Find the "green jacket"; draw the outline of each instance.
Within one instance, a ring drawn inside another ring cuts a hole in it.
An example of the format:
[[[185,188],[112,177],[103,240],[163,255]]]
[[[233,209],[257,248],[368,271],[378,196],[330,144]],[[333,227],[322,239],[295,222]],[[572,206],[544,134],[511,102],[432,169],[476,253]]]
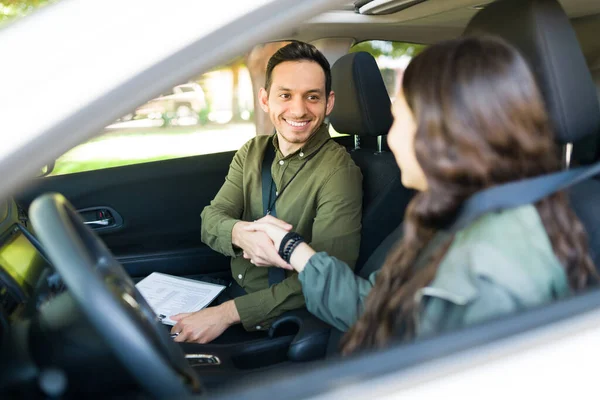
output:
[[[564,269],[554,254],[551,244],[535,207],[528,205],[498,213],[488,214],[457,233],[432,282],[416,294],[417,311],[415,318],[417,336],[424,336],[458,328],[504,315],[520,310],[544,304],[567,295],[570,291]],[[364,309],[364,302],[375,282],[377,270],[366,280],[356,276],[345,267],[342,262],[324,253],[316,253],[299,276],[309,311],[340,330],[345,331],[354,324]]]
[[[357,258],[360,241],[362,206],[362,176],[360,170],[354,163],[345,149],[330,138],[327,126],[323,124],[319,129],[300,150],[284,158],[279,149],[276,135],[255,137],[246,143],[235,155],[224,184],[212,202],[202,211],[202,241],[218,252],[232,257],[231,263],[232,277],[249,293],[234,300],[245,330],[266,330],[275,318],[284,312],[305,306],[301,288],[296,272],[288,272],[285,281],[268,288],[268,269],[255,266],[241,256],[241,250],[233,246],[231,237],[233,226],[239,221],[252,221],[263,217],[261,166],[267,144],[272,143],[277,150],[271,170],[278,192],[299,172],[281,194],[276,204],[277,217],[293,225],[295,231],[302,235],[314,248],[331,254],[344,261],[346,268],[353,268]]]

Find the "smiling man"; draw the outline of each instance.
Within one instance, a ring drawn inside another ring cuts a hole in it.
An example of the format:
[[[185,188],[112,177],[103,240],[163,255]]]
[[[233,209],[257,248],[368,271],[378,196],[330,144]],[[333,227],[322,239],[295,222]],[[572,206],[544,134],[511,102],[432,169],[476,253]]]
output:
[[[299,308],[305,305],[299,280],[295,272],[274,268],[258,268],[257,266],[285,265],[273,243],[264,233],[246,231],[244,227],[254,220],[267,218],[299,233],[313,248],[335,256],[353,267],[357,259],[360,240],[362,197],[362,175],[344,148],[331,139],[324,120],[334,107],[335,95],[331,88],[331,76],[329,62],[314,46],[300,42],[293,42],[278,50],[271,58],[267,66],[265,88],[260,89],[259,98],[262,109],[269,115],[276,132],[269,136],[261,135],[250,140],[235,155],[224,184],[213,201],[202,211],[202,240],[216,251],[232,257],[231,266],[234,281],[229,289],[232,300],[189,314],[181,314],[172,318],[178,321],[171,331],[178,334],[176,341],[207,343],[219,336],[230,326],[241,322],[247,331],[267,330],[274,319],[286,311]],[[270,169],[270,174],[264,174],[263,167]]]

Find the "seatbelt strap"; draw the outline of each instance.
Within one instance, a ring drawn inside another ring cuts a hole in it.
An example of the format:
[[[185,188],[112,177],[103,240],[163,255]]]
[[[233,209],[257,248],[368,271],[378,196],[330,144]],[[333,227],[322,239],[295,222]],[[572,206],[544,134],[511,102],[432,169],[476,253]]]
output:
[[[458,231],[466,227],[477,219],[490,212],[495,212],[535,203],[559,191],[564,190],[583,181],[591,178],[600,173],[600,162],[592,165],[553,173],[500,185],[475,193],[464,203],[453,223],[444,229],[439,231],[420,253],[415,262],[414,267],[419,268],[425,263],[434,250]]]
[[[271,169],[275,156],[275,150],[270,140],[265,150],[261,169],[263,209],[263,215],[266,215],[269,210],[269,200],[276,198],[276,186],[275,186],[272,178]],[[276,217],[276,211],[275,204],[273,204],[269,214]]]
[[[263,215],[266,215],[269,210],[269,201],[276,198],[276,186],[273,181],[271,172],[271,168],[275,157],[275,148],[269,139],[266,147],[261,168],[262,189],[263,209]],[[281,282],[286,278],[285,270],[278,267],[270,267],[268,270],[268,277],[269,287]],[[274,202],[271,206],[270,215],[276,218],[276,208]]]
[[[535,203],[559,191],[567,189],[585,180],[592,178],[600,173],[600,162],[588,166],[580,167],[536,177],[529,178],[492,187],[474,194],[464,203],[454,221],[445,231],[454,233],[464,228],[485,214]]]

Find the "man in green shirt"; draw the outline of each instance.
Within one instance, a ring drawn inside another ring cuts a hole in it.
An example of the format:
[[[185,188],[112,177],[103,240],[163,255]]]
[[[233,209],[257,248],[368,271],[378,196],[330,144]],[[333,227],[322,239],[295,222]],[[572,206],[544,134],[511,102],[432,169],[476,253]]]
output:
[[[274,54],[267,65],[265,88],[260,89],[259,99],[263,110],[268,113],[276,131],[272,136],[260,135],[247,142],[235,155],[224,184],[212,202],[202,211],[202,240],[214,250],[232,257],[231,266],[233,279],[247,294],[213,307],[172,317],[178,322],[171,331],[178,334],[176,341],[207,343],[218,337],[231,325],[241,323],[247,331],[267,330],[275,318],[286,311],[303,307],[305,303],[297,273],[288,270],[277,282],[269,278],[269,270],[283,270],[275,268],[260,268],[256,266],[285,265],[267,234],[247,231],[243,228],[253,221],[265,218],[300,233],[312,247],[339,258],[353,268],[358,256],[362,208],[362,177],[360,171],[344,148],[331,139],[324,119],[333,109],[335,97],[331,87],[331,76],[329,62],[314,46],[300,42],[292,42]],[[271,166],[273,195],[263,204],[261,165],[268,146],[273,146],[275,156]],[[277,219],[270,215],[265,216],[265,209],[277,214]]]

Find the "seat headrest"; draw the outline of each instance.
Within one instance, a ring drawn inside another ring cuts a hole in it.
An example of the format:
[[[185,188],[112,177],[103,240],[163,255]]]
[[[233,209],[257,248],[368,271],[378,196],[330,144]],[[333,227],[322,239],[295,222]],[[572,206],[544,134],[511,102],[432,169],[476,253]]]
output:
[[[362,136],[378,136],[387,134],[392,124],[393,120],[390,107],[391,103],[381,74],[374,58],[369,53],[363,52],[349,53],[337,60],[332,67],[332,89],[335,93],[335,104],[332,112],[329,117],[331,123],[337,132]]]
[[[593,81],[574,31],[566,14],[556,0],[505,0],[490,4],[472,19],[466,29],[465,35],[493,34],[502,38],[516,47],[530,64],[535,74],[555,129],[558,141],[562,144],[575,142],[587,136],[598,133],[600,129],[600,109]]]

